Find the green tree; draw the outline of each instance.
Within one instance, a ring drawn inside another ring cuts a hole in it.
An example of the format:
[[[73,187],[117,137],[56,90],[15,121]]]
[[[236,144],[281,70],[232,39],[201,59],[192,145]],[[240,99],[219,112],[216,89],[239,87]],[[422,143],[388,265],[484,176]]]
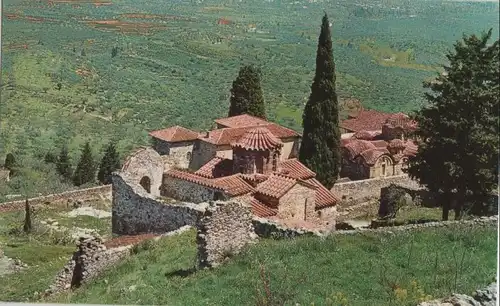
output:
[[[304,109],[303,118],[303,138],[301,144],[299,155],[299,160],[312,170],[317,173],[317,178],[325,187],[330,188],[333,186],[340,172],[340,163],[341,159],[340,150],[339,111],[335,82],[336,80],[329,20],[326,13],[322,20],[321,32],[319,36],[316,63],[316,72],[311,89],[311,93],[308,101]]]
[[[425,95],[429,104],[415,113],[413,117],[419,123],[415,136],[420,140],[417,155],[409,160],[408,174],[431,190],[440,194],[443,207],[443,220],[447,220],[451,206],[452,198],[454,199],[455,219],[461,219],[465,203],[474,203],[490,194],[498,181],[498,161],[499,143],[498,136],[499,116],[498,112],[499,106],[499,41],[488,44],[492,31],[490,30],[479,37],[463,35],[463,39],[455,43],[453,51],[448,53],[449,66],[444,67],[446,73],[439,75],[434,82],[424,83],[424,87],[430,89]]]
[[[75,170],[73,177],[73,181],[74,185],[79,186],[84,184],[93,182],[95,179],[95,167],[90,145],[88,141],[83,148],[81,156],[78,164]]]
[[[25,233],[30,233],[32,229],[31,211],[31,207],[30,207],[28,198],[26,198],[25,203],[25,217],[24,222],[23,229]]]
[[[120,168],[120,163],[119,156],[116,150],[114,143],[110,143],[106,149],[105,153],[101,161],[99,168],[98,174],[97,176],[99,181],[103,184],[111,184],[111,176],[112,172]]]
[[[66,145],[63,145],[61,149],[60,153],[56,161],[56,169],[59,174],[64,178],[70,180],[72,177],[72,168],[68,152],[68,149]]]
[[[260,82],[261,70],[252,65],[248,65],[241,67],[238,76],[232,85],[231,92],[229,114],[228,116],[234,116],[244,114],[246,114],[266,119],[265,110],[265,105]]]
[[[16,160],[13,154],[12,153],[8,153],[6,156],[6,158],[4,164],[4,168],[10,170],[10,176],[14,176],[15,174],[16,169],[17,165]]]

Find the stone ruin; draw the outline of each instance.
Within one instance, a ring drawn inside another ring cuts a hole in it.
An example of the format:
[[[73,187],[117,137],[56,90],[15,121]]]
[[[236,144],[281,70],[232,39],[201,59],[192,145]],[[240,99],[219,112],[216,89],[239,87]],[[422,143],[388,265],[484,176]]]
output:
[[[64,267],[58,274],[54,283],[45,293],[47,295],[63,291],[72,288],[78,288],[84,283],[96,277],[107,268],[112,266],[125,257],[129,252],[130,246],[114,248],[108,250],[99,236],[94,237],[81,237],[77,244],[77,250],[72,257]]]
[[[257,237],[252,222],[252,213],[250,207],[246,207],[236,202],[231,202],[227,203],[221,202],[217,202],[207,209],[197,225],[198,262],[199,268],[214,267],[219,265],[229,258],[237,254],[249,243],[253,242]]]
[[[454,294],[450,297],[442,299],[425,302],[420,303],[418,306],[496,306],[498,299],[498,283],[494,282],[484,289],[480,290],[476,290],[472,296],[461,294]]]

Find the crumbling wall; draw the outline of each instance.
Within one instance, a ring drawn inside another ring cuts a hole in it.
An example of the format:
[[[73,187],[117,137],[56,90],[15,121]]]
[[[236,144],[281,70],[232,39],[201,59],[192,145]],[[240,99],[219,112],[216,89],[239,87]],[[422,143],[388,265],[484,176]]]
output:
[[[322,232],[305,229],[299,229],[286,227],[282,225],[267,219],[253,216],[252,222],[254,229],[256,235],[262,238],[271,238],[275,239],[288,238],[292,238],[300,236],[323,236]]]
[[[51,294],[78,287],[99,275],[103,271],[117,263],[129,254],[130,246],[118,247],[120,248],[107,249],[99,237],[90,237],[86,238],[81,238],[77,244],[77,250],[72,257],[64,267],[57,275],[54,284],[44,293]]]
[[[221,264],[230,257],[239,253],[245,246],[256,238],[252,222],[252,213],[250,207],[238,202],[233,201],[229,202],[217,202],[212,206],[208,207],[203,216],[199,221],[197,225],[198,263],[200,268],[210,267],[214,267]]]
[[[403,187],[415,190],[423,189],[417,182],[412,180],[406,175],[401,175],[399,176],[395,176],[354,181],[339,183],[335,184],[331,190],[331,191],[339,196],[343,202],[349,202],[350,205],[354,205],[374,199],[377,199],[380,195],[381,188],[389,186],[391,184],[396,184]]]
[[[160,196],[160,187],[162,183],[163,175],[165,166],[163,158],[154,149],[147,147],[142,147],[127,157],[127,158],[120,172],[122,172],[127,174],[131,182],[140,185],[140,182],[145,179],[149,182],[150,193],[154,196]]]
[[[114,173],[112,176],[113,185],[112,192],[113,196],[112,205],[112,231],[114,234],[127,235],[133,235],[145,233],[163,233],[173,231],[185,225],[195,226],[196,222],[202,215],[208,203],[197,204],[179,202],[169,203],[146,192],[124,173]]]
[[[200,203],[214,200],[214,197],[217,190],[203,186],[199,184],[180,179],[166,175],[165,175],[161,189],[161,195],[184,201],[195,203]]]

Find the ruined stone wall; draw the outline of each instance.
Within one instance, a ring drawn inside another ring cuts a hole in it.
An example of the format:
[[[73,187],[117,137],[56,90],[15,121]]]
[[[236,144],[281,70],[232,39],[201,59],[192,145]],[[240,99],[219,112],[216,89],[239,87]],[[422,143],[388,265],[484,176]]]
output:
[[[177,143],[172,143],[170,147],[170,152],[169,156],[174,160],[176,161],[176,166],[180,168],[187,169],[189,168],[192,160],[193,148],[194,142],[181,142]]]
[[[101,186],[83,189],[69,191],[57,194],[53,194],[39,197],[31,198],[29,200],[30,205],[34,206],[41,205],[48,205],[51,207],[66,207],[69,202],[78,200],[83,201],[87,201],[105,199],[111,199],[111,185]],[[25,209],[25,199],[15,201],[0,203],[0,212],[7,212],[23,210]]]
[[[288,238],[292,238],[300,236],[323,236],[323,233],[306,229],[289,228],[275,222],[267,219],[254,216],[252,221],[256,235],[262,238],[270,238],[277,239]]]
[[[218,266],[229,258],[239,253],[245,246],[253,241],[257,237],[254,232],[252,221],[252,213],[250,207],[237,202],[232,201],[230,202],[216,202],[206,210],[203,216],[199,221],[197,225],[198,264],[201,268]]]
[[[391,184],[396,184],[403,187],[417,190],[421,188],[417,182],[412,180],[406,175],[402,175],[400,176],[394,176],[382,178],[378,178],[347,182],[335,184],[331,190],[333,192],[339,196],[344,202],[349,202],[349,205],[353,205],[374,199],[379,199],[381,188],[389,186]]]
[[[217,148],[216,156],[222,158],[229,159],[233,159],[233,150],[229,147],[230,148],[224,147],[222,147]]]
[[[292,138],[287,138],[281,139],[284,145],[283,146],[281,150],[280,160],[283,161],[292,158],[296,157],[298,154],[298,140],[294,137]]]
[[[337,206],[331,206],[333,207],[328,207],[315,211],[321,224],[322,224],[332,229],[335,229],[337,216]]]
[[[315,196],[316,192],[315,190],[307,187],[300,184],[296,184],[283,196],[279,199],[278,214],[277,216],[281,219],[286,220],[308,220],[312,219],[316,221],[317,217],[314,211]]]
[[[112,177],[113,182],[112,219],[112,231],[114,234],[127,235],[133,235],[145,233],[163,233],[175,230],[183,226],[188,225],[194,226],[201,215],[203,214],[205,206],[188,203],[177,202],[173,203],[167,203],[146,193],[143,189],[132,181],[123,173],[114,173]]]
[[[217,190],[202,186],[199,184],[194,183],[172,177],[166,175],[163,182],[161,195],[164,196],[176,199],[176,200],[189,202],[196,203],[200,203],[214,200],[214,197]]]
[[[128,156],[122,168],[122,172],[127,173],[128,177],[136,184],[139,184],[144,178],[148,178],[150,182],[150,191],[153,196],[160,196],[160,187],[162,183],[163,175],[165,166],[164,165],[164,161],[160,155],[153,149],[148,147],[144,147],[139,149],[135,152]]]

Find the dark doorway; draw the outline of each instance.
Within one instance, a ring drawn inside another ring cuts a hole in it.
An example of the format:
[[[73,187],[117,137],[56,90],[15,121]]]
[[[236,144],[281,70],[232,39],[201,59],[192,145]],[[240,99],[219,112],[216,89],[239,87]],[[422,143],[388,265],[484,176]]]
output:
[[[151,181],[149,177],[145,176],[140,180],[140,185],[149,193],[151,193]]]

